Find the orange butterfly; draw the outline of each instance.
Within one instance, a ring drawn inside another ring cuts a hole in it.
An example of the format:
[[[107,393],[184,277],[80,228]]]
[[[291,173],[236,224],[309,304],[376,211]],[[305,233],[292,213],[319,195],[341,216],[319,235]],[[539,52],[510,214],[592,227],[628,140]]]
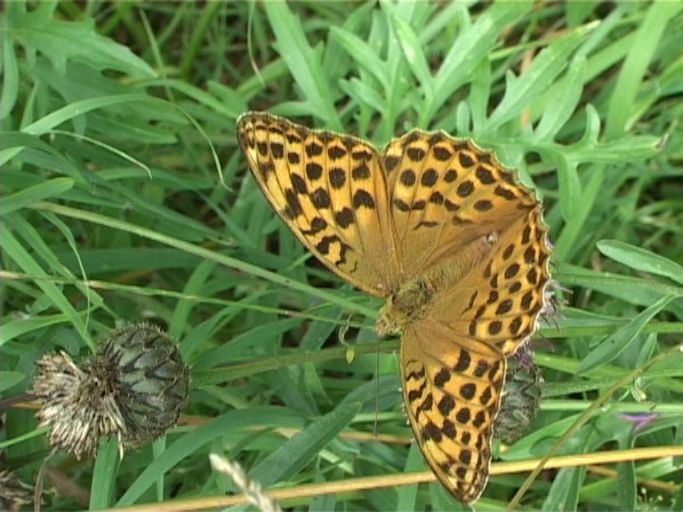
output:
[[[367,293],[387,299],[374,328],[379,335],[401,334],[401,381],[407,413],[425,459],[444,486],[460,501],[470,502],[478,499],[486,484],[490,467],[492,430],[499,409],[506,371],[506,361],[532,334],[545,305],[550,251],[540,203],[531,191],[517,182],[511,171],[505,169],[491,152],[482,150],[469,140],[453,138],[445,133],[414,130],[390,142],[381,153],[369,143],[353,136],[309,129],[268,113],[248,112],[237,120],[238,139],[250,168],[266,198],[303,244],[334,272]]]

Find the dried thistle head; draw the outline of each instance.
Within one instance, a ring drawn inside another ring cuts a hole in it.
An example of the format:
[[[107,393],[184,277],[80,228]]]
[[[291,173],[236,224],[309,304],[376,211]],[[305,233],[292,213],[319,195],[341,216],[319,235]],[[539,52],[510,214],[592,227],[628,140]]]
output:
[[[143,323],[116,330],[99,347],[96,353],[77,366],[65,352],[47,354],[37,362],[38,374],[34,380],[33,393],[43,403],[37,415],[41,427],[50,427],[48,439],[51,446],[68,451],[77,457],[94,455],[101,438],[115,437],[122,451],[124,447],[133,448],[162,435],[175,424],[187,400],[189,384],[189,368],[183,361],[174,342],[155,326]]]
[[[508,361],[505,384],[500,409],[494,424],[494,437],[508,443],[513,443],[522,437],[538,413],[542,391],[541,386],[543,380],[539,370],[533,362],[533,353],[526,342],[518,350]]]
[[[0,460],[0,511],[17,512],[32,502],[31,496],[30,487],[19,480],[15,473]]]

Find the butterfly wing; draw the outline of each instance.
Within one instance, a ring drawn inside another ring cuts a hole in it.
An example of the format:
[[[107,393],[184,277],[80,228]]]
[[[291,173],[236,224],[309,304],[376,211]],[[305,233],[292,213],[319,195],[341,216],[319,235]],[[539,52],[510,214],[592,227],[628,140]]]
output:
[[[491,445],[494,419],[500,406],[500,400],[505,377],[506,361],[501,352],[488,344],[460,335],[443,323],[425,320],[410,326],[404,333],[401,344],[401,377],[405,404],[411,427],[427,462],[442,484],[460,501],[471,502],[478,498],[486,485],[491,458]]]
[[[521,344],[529,338],[536,329],[538,319],[546,304],[546,288],[550,280],[549,267],[550,247],[546,240],[546,228],[542,221],[540,206],[527,211],[507,229],[499,234],[499,238],[491,244],[490,251],[467,272],[462,279],[443,287],[433,298],[429,311],[429,317],[445,322],[458,334],[496,347],[507,357],[515,353]]]
[[[423,317],[406,328],[401,347],[401,359],[403,392],[410,422],[426,460],[440,480],[459,500],[467,502],[477,499],[486,484],[491,456],[491,440],[505,379],[506,357],[512,355],[535,331],[537,319],[543,308],[548,279],[548,247],[539,208],[532,208],[496,237],[485,237],[464,249],[450,259],[446,258],[440,276],[447,276],[440,280]]]
[[[516,183],[511,172],[503,168],[492,153],[482,150],[468,140],[454,138],[443,132],[426,132],[415,130],[390,142],[383,152],[382,157],[387,176],[390,204],[394,225],[397,249],[402,256],[406,280],[425,275],[432,267],[447,258],[453,257],[470,243],[492,232],[501,233],[538,203],[535,197],[524,187]]]
[[[250,112],[241,116],[237,122],[238,140],[252,173],[271,204],[303,244],[327,266],[341,277],[372,295],[386,296],[397,279],[399,266],[389,216],[386,182],[379,155],[375,148],[362,140],[325,131],[311,130],[282,118],[265,113]]]
[[[383,154],[398,250],[401,255],[407,280],[416,279],[432,292],[419,318],[405,328],[401,349],[404,397],[410,422],[426,460],[441,482],[461,501],[469,502],[478,498],[486,484],[491,456],[491,441],[505,378],[506,360],[533,333],[545,299],[545,288],[549,280],[548,262],[550,250],[539,204],[532,192],[516,182],[512,173],[501,166],[492,154],[479,149],[472,142],[455,139],[441,132],[429,133],[416,130],[388,144]]]

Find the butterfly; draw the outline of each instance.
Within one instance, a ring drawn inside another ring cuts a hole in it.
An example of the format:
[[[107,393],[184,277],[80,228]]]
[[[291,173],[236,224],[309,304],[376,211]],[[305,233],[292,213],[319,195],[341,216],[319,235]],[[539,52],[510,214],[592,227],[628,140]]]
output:
[[[480,149],[471,140],[454,138],[442,131],[429,132],[416,129],[390,141],[382,151],[358,137],[321,130],[313,130],[266,112],[248,112],[239,117],[236,125],[238,141],[252,173],[269,202],[302,243],[336,274],[369,294],[386,299],[374,327],[378,336],[401,335],[400,360],[402,391],[409,422],[425,459],[441,483],[460,501],[471,502],[480,496],[488,481],[494,420],[499,410],[506,372],[506,361],[533,333],[545,304],[549,273],[550,246],[540,204],[532,191],[517,182],[513,173],[502,166],[493,153]]]

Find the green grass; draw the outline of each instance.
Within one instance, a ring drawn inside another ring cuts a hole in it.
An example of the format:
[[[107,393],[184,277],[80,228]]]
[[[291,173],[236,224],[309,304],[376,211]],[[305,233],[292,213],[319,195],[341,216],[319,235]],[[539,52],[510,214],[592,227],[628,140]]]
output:
[[[551,453],[574,454],[683,444],[683,329],[683,60],[683,3],[537,4],[519,1],[467,7],[465,3],[86,3],[6,3],[2,15],[2,83],[0,91],[1,267],[0,389],[4,399],[30,390],[35,361],[45,352],[64,349],[78,361],[117,324],[149,320],[165,328],[179,343],[193,374],[188,420],[154,444],[119,458],[114,443],[104,444],[94,462],[57,454],[51,461],[55,474],[91,495],[85,502],[48,481],[43,501],[45,510],[72,510],[214,497],[235,490],[228,478],[211,471],[207,454],[215,451],[237,461],[267,489],[425,470],[402,412],[395,341],[378,341],[371,330],[380,303],[343,283],[313,259],[276,216],[249,175],[235,141],[234,120],[246,109],[264,109],[314,125],[357,134],[380,145],[415,126],[468,136],[495,152],[542,196],[554,247],[553,272],[563,304],[559,316],[542,326],[533,344],[545,381],[541,412],[526,436],[499,455],[498,461],[538,458]],[[544,471],[521,500],[524,508],[548,510],[680,510],[683,504],[681,457],[614,464],[619,480],[581,467]],[[437,484],[417,484],[282,500],[296,510],[439,510],[459,507]],[[5,462],[26,482],[33,484],[48,449],[30,408],[9,407],[4,417],[0,446]],[[493,476],[476,510],[502,509],[509,503],[528,473]],[[347,431],[373,432],[395,436],[404,442],[357,440],[340,434]],[[657,413],[653,421],[637,432],[622,413]],[[598,400],[569,438],[557,444],[576,419]],[[636,485],[636,476],[664,485]]]

